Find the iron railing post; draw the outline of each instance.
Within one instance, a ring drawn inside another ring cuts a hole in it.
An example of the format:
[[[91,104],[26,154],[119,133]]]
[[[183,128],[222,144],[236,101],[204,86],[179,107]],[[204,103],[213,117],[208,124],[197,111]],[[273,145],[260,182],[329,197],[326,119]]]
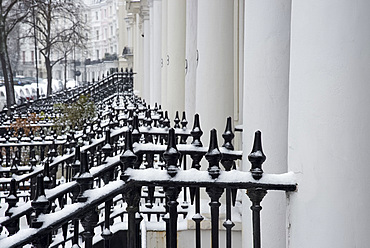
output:
[[[253,248],[261,248],[260,220],[260,212],[263,208],[259,205],[267,192],[265,189],[259,188],[253,188],[247,190],[247,194],[252,202],[251,211],[252,209],[253,233]],[[257,180],[261,179],[263,175],[262,164],[266,159],[266,157],[262,149],[262,145],[261,132],[256,130],[255,135],[254,142],[252,150],[248,157],[248,158],[252,165],[250,170],[254,179]]]
[[[205,190],[211,199],[211,201],[209,204],[211,208],[211,248],[219,248],[219,208],[221,204],[219,200],[223,192],[223,188],[220,188],[216,186],[214,187],[210,187]],[[219,162],[221,158],[221,154],[218,148],[217,137],[216,130],[212,128],[210,136],[210,142],[209,149],[205,157],[209,163],[208,172],[212,179],[216,179],[220,174]]]

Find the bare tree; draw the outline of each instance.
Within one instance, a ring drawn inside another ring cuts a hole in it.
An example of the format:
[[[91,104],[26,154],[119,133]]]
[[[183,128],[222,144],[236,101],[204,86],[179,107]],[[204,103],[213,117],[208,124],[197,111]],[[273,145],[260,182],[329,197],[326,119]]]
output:
[[[22,0],[2,0],[0,8],[0,61],[3,74],[7,97],[7,104],[8,108],[15,103],[13,77],[12,64],[9,56],[8,49],[8,40],[11,33],[15,28],[29,13],[30,1]]]
[[[80,1],[64,0],[34,0],[36,11],[36,22],[34,27],[32,22],[28,23],[37,30],[37,41],[40,48],[40,52],[45,60],[45,66],[47,74],[47,95],[49,96],[52,92],[52,72],[53,66],[65,58],[66,54],[71,53],[68,49],[63,51],[61,56],[57,58],[57,51],[60,51],[63,47],[68,48],[70,43],[77,42],[79,46],[83,46],[86,40],[83,35],[86,32],[83,32],[85,25],[81,12],[82,5]]]

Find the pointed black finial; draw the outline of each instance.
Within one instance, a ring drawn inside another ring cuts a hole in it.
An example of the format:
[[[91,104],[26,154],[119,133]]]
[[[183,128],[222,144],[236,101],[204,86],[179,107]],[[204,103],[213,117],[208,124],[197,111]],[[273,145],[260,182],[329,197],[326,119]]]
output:
[[[105,144],[102,148],[102,150],[105,156],[105,159],[107,159],[107,157],[112,156],[113,149],[112,146],[111,133],[109,128],[107,128],[105,132]]]
[[[179,117],[179,113],[180,112],[176,111],[175,119],[174,120],[174,124],[175,122],[174,128],[180,128],[180,124],[179,126],[180,121]]]
[[[34,201],[36,201],[41,200],[38,198],[42,198],[45,197],[45,191],[44,182],[44,178],[43,174],[39,174],[37,177],[36,183],[37,181],[36,189],[35,198],[34,196]]]
[[[216,179],[219,175],[220,173],[219,162],[221,159],[221,152],[219,151],[217,139],[217,133],[215,129],[212,129],[210,133],[210,143],[208,151],[205,156],[205,157],[209,163],[209,166],[208,171],[212,179]]]
[[[203,134],[203,132],[200,127],[199,114],[195,114],[194,119],[194,123],[193,128],[191,132],[192,138],[193,136],[193,140],[191,144],[197,147],[202,147],[203,145],[200,139],[200,138]]]
[[[167,171],[170,176],[173,177],[177,174],[178,166],[177,168],[177,163],[180,156],[180,154],[176,146],[176,140],[175,131],[172,127],[170,130],[169,128],[168,143],[167,148],[165,152],[164,151],[163,156],[166,162]]]
[[[224,147],[229,150],[234,150],[234,146],[232,145],[232,141],[235,135],[234,134],[232,131],[232,121],[231,117],[228,117],[227,120],[225,131],[222,135],[224,142],[223,147]]]
[[[151,115],[151,111],[149,108],[146,112],[145,123],[147,127],[147,128],[151,128],[152,120]]]
[[[47,158],[44,164],[44,186],[48,189],[52,188],[52,181],[50,175],[50,163],[49,159],[51,158]]]
[[[134,115],[132,128],[132,132],[133,142],[135,143],[140,141],[140,137],[141,135],[139,129],[139,120],[138,115]]]
[[[186,130],[184,129],[188,128],[186,127],[188,123],[188,121],[186,119],[186,115],[185,111],[183,111],[181,123],[182,127],[182,129]]]
[[[165,116],[163,121],[163,125],[166,129],[166,127],[169,128],[170,128],[170,121],[168,117],[168,111],[165,111]]]
[[[121,176],[121,180],[125,180],[125,182],[128,178],[128,177],[124,175],[124,171],[129,168],[133,168],[134,167],[134,163],[137,161],[137,157],[133,151],[132,133],[131,132],[129,129],[125,134],[125,142],[124,151],[122,155],[120,156],[121,166],[121,171],[123,172]]]
[[[78,145],[77,144],[75,148],[75,152],[74,163],[72,165],[72,177],[78,176],[76,175],[78,174],[80,167],[80,146]]]
[[[89,170],[88,160],[88,156],[87,151],[81,151],[81,160],[80,171],[77,177],[76,176],[76,180],[79,186],[80,190],[77,200],[79,202],[86,202],[88,198],[88,197],[84,195],[85,191],[92,188],[94,179]]]
[[[88,156],[87,151],[81,151],[81,157],[80,172],[80,176],[85,173],[90,173],[89,170],[88,160]]]
[[[10,187],[9,196],[8,194],[7,198],[11,198],[18,199],[17,194],[16,184],[16,180],[13,178],[12,178],[10,183]]]
[[[259,180],[262,176],[263,172],[262,167],[262,163],[266,160],[266,156],[263,152],[262,147],[261,132],[256,130],[255,134],[253,148],[251,152],[248,156],[248,160],[251,162],[252,166],[250,170],[254,179]]]

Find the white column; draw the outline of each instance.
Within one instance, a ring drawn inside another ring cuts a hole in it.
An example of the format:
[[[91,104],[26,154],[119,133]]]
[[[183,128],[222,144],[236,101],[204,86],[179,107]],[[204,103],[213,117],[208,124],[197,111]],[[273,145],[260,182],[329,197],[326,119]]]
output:
[[[234,49],[233,30],[234,25],[233,23],[234,1],[214,0],[198,0],[198,14],[197,19],[198,23],[197,32],[198,62],[198,68],[196,74],[196,112],[200,114],[201,126],[204,132],[203,139],[204,145],[208,145],[209,135],[209,130],[216,127],[220,145],[221,143],[221,135],[225,129],[226,117],[233,116],[234,90],[234,64],[233,53]]]
[[[366,0],[353,1],[339,0],[313,2],[307,1],[294,1],[292,7],[292,25],[289,121],[289,170],[295,171],[298,181],[298,191],[290,194],[289,231],[288,247],[296,248],[329,247],[345,248],[350,247],[368,247],[370,243],[370,216],[369,212],[370,196],[369,192],[370,156],[370,109],[370,69],[370,31],[369,27],[370,19],[370,2]]]
[[[161,45],[162,43],[161,56],[161,104],[164,108],[163,109],[167,106],[167,39],[168,21],[167,4],[168,0],[162,0],[162,21],[161,19],[162,26]]]
[[[151,90],[150,85],[150,81],[151,67],[150,63],[151,59],[151,50],[150,52],[151,42],[150,24],[149,17],[149,9],[147,6],[143,7],[142,7],[143,29],[142,37],[143,39],[143,72],[142,70],[143,76],[143,80],[142,97],[143,97],[145,101],[150,102],[150,92]]]
[[[186,1],[186,60],[185,83],[185,109],[189,123],[189,128],[191,128],[193,123],[193,117],[195,113],[196,99],[196,82],[197,60],[197,7],[197,1]]]
[[[155,102],[160,103],[161,101],[161,52],[162,44],[161,46],[162,36],[161,32],[162,28],[162,0],[153,0],[150,13],[151,19],[151,38],[152,42],[151,51],[151,78],[150,104],[153,106]]]
[[[290,1],[282,0],[271,1],[265,0],[258,1],[249,0],[245,2],[244,65],[244,92],[243,123],[243,151],[244,155],[243,166],[243,171],[249,171],[251,165],[246,156],[251,152],[254,134],[257,129],[262,131],[263,146],[267,159],[263,166],[263,170],[267,173],[283,173],[287,171],[287,151],[289,84],[289,69],[290,19],[290,12],[291,6]],[[263,208],[261,212],[262,242],[262,247],[285,247],[286,225],[286,200],[285,193],[269,191],[261,204]],[[248,197],[244,195],[243,229],[244,247],[252,247],[252,225],[250,208],[251,203]]]
[[[135,14],[135,20],[133,34],[133,42],[134,46],[133,50],[134,62],[134,66],[133,70],[138,74],[135,75],[134,84],[134,88],[135,92],[141,94],[142,90],[143,79],[142,70],[142,57],[141,59],[142,52],[142,48],[141,46],[142,42],[140,23],[140,18],[138,14]]]
[[[167,16],[168,27],[167,34],[167,53],[168,57],[167,76],[167,103],[166,108],[169,112],[169,117],[172,121],[175,116],[175,111],[181,111],[180,114],[185,108],[185,40],[186,24],[185,20],[186,4],[185,6],[186,1],[181,0],[173,1],[175,0],[171,0],[167,1],[167,9],[168,7]]]
[[[133,47],[134,41],[133,42],[134,36],[134,15],[131,13],[127,13],[126,19],[125,17],[127,32],[126,30],[127,36],[127,45],[130,49],[134,49],[134,45]],[[126,57],[128,68],[133,68],[134,65],[133,56],[128,56],[130,57]],[[133,50],[131,50],[131,53],[133,53]],[[136,75],[135,78],[134,80],[136,80]]]

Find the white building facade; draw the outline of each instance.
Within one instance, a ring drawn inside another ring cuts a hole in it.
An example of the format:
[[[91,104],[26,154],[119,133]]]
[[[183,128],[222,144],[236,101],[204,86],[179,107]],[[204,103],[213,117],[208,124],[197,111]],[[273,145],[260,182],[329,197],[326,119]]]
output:
[[[224,131],[226,117],[233,116],[234,126],[242,127],[243,133],[237,133],[236,145],[247,156],[251,150],[253,133],[257,130],[262,130],[264,151],[267,157],[263,170],[268,173],[295,172],[298,188],[297,192],[289,193],[269,192],[262,202],[262,247],[287,247],[291,248],[334,247],[338,248],[359,247],[368,247],[370,243],[370,215],[367,210],[370,199],[368,178],[370,154],[367,150],[370,145],[370,96],[370,47],[370,0],[328,0],[324,1],[258,0],[97,0],[85,2],[89,9],[86,13],[90,25],[89,42],[86,51],[82,51],[81,61],[89,60],[78,68],[89,82],[114,68],[132,67],[136,73],[134,85],[136,93],[150,104],[160,103],[173,120],[176,111],[186,111],[190,127],[195,113],[200,113],[202,130],[217,129],[219,135]],[[250,202],[245,194],[242,198],[243,204],[243,214],[239,224],[240,238],[235,247],[252,248],[252,234]],[[31,45],[25,53],[24,62],[32,61]],[[248,171],[251,165],[245,158],[239,169]],[[203,144],[208,144],[208,131],[202,137]],[[109,55],[116,55],[114,60],[103,60]]]
[[[83,0],[81,3],[81,17],[86,24],[82,35],[86,40],[85,48],[77,47],[67,55],[67,61],[63,59],[53,67],[53,79],[64,81],[74,79],[80,82],[96,80],[106,74],[119,69],[131,66],[130,61],[132,57],[128,48],[128,41],[126,23],[126,1],[122,0]],[[21,40],[18,66],[16,74],[28,77],[36,77],[36,63],[34,39],[32,37]],[[39,78],[46,78],[46,71],[43,58],[39,52],[37,55]],[[64,56],[56,48],[52,50],[52,60],[56,61]],[[55,22],[60,22],[52,25],[62,25],[63,20],[52,20]],[[30,32],[29,28],[24,27],[24,32]]]
[[[265,172],[272,173],[295,172],[298,186],[297,192],[287,194],[274,192],[268,193],[262,203],[262,247],[344,247],[367,247],[369,243],[370,217],[366,210],[370,200],[370,195],[366,192],[370,182],[367,178],[369,155],[365,150],[369,145],[370,128],[369,103],[369,79],[370,51],[368,47],[370,36],[369,21],[370,1],[329,0],[318,2],[272,1],[236,1],[209,0],[187,1],[153,0],[149,1],[127,1],[127,6],[136,6],[134,11],[127,11],[137,18],[127,28],[132,30],[134,58],[133,68],[138,74],[135,83],[136,91],[151,104],[158,102],[168,109],[173,119],[175,110],[187,110],[189,118],[195,113],[200,113],[203,130],[215,127],[221,134],[226,116],[233,116],[235,125],[243,126],[242,147],[245,155],[249,154],[252,144],[252,135],[257,128],[263,132],[264,150],[268,158],[264,166]],[[242,247],[252,247],[251,236],[250,201],[245,196],[243,200],[242,235]],[[240,169],[249,170],[250,166],[245,158]]]

